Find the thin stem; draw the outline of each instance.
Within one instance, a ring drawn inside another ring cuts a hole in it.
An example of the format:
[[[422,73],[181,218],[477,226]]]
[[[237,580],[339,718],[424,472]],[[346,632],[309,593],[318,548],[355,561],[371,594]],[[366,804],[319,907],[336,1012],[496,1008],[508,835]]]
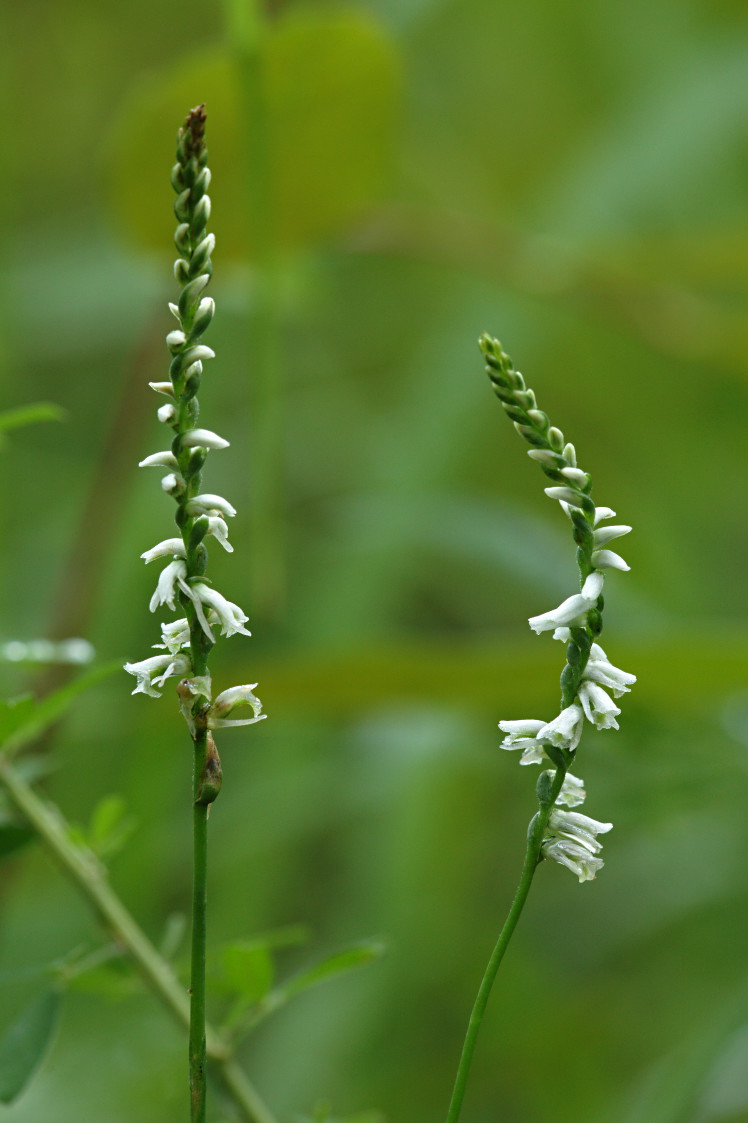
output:
[[[207,898],[207,825],[209,806],[201,803],[198,798],[206,761],[206,730],[194,739],[193,821],[193,877],[189,1046],[189,1074],[192,1123],[204,1123],[206,1116],[206,966]]]
[[[460,1058],[449,1108],[445,1123],[457,1123],[460,1116],[478,1034],[497,973],[522,912],[537,868],[541,860],[541,848],[544,835],[553,805],[562,785],[567,770],[559,767],[553,782],[547,803],[543,803],[530,825],[526,854],[518,886],[506,919],[487,965],[472,1009]]]
[[[108,883],[105,869],[91,853],[71,841],[68,825],[59,810],[43,801],[7,759],[0,752],[0,781],[18,811],[23,815],[76,886],[93,906],[104,926],[119,946],[126,950],[146,983],[181,1027],[190,1026],[190,1003],[170,964],[161,956]],[[229,1046],[213,1027],[206,1025],[205,1031],[208,1062],[247,1123],[278,1123],[237,1063]]]

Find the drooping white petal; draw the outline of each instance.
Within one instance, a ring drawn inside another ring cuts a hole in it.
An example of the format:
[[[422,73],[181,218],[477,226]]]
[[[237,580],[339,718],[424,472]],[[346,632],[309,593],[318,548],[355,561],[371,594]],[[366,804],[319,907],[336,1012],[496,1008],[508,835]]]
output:
[[[579,704],[573,703],[567,707],[555,718],[540,729],[535,738],[540,741],[545,741],[556,747],[571,750],[576,748],[580,740],[583,727],[584,715],[582,708]]]
[[[156,589],[150,601],[150,611],[154,612],[161,604],[165,604],[173,610],[175,606],[175,600],[177,584],[186,577],[186,562],[181,559],[175,559],[164,568],[159,577]]]
[[[630,567],[622,557],[613,551],[606,549],[597,550],[592,553],[592,563],[597,569],[612,568],[626,572],[630,571]]]
[[[617,513],[608,507],[596,507],[593,524],[596,527],[600,521],[615,517]]]
[[[602,859],[590,854],[586,848],[571,840],[562,838],[557,838],[544,842],[541,849],[544,856],[552,859],[569,869],[577,876],[580,883],[594,879],[597,873],[603,867],[604,863]]]
[[[236,634],[251,636],[251,632],[243,626],[248,619],[239,606],[229,601],[213,588],[200,582],[196,582],[192,587],[193,603],[194,597],[198,597],[202,604],[214,610],[221,628],[221,633],[225,636]]]
[[[181,439],[181,445],[184,447],[191,447],[200,446],[208,449],[219,450],[229,447],[229,442],[214,432],[206,429],[196,428],[182,432]]]
[[[194,586],[187,583],[182,576],[179,581],[180,587],[184,593],[191,601],[194,607],[198,622],[211,643],[215,643],[215,638],[205,612],[202,601]]]
[[[174,537],[169,539],[164,540],[149,550],[145,551],[140,556],[147,564],[154,560],[168,556],[173,556],[186,557],[186,553],[184,543],[181,538]]]
[[[208,516],[208,522],[209,526],[208,533],[213,535],[218,542],[227,552],[233,552],[233,547],[228,539],[228,528],[226,523],[221,516]]]
[[[580,687],[578,696],[586,716],[591,723],[599,730],[603,730],[611,728],[619,729],[616,717],[621,711],[601,686],[591,681],[583,681]]]
[[[148,467],[152,466],[167,467],[176,469],[178,465],[177,459],[169,449],[164,451],[155,453],[148,456],[138,464],[141,467]]]

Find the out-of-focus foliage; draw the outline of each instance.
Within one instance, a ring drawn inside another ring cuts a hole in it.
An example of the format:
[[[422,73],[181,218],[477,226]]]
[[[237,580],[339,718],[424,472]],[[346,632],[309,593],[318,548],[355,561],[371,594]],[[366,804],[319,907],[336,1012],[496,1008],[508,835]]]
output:
[[[217,586],[250,612],[253,639],[216,658],[215,685],[256,680],[270,720],[220,738],[225,787],[211,817],[211,945],[251,947],[256,934],[303,922],[314,933],[307,947],[283,949],[283,978],[362,940],[385,940],[385,959],[301,996],[257,1029],[241,1059],[283,1120],[380,1112],[389,1123],[430,1123],[443,1116],[472,995],[518,876],[534,778],[497,748],[497,720],[554,713],[559,648],[529,635],[525,621],[571,592],[575,565],[567,526],[489,391],[474,342],[482,329],[500,336],[593,475],[597,497],[635,527],[624,551],[633,573],[607,582],[605,650],[641,680],[625,701],[620,734],[588,736],[579,758],[591,815],[614,822],[599,880],[581,887],[560,869],[541,869],[484,1025],[465,1123],[737,1123],[748,1116],[744,933],[748,924],[745,796],[748,762],[748,526],[743,447],[748,408],[748,92],[748,14],[732,1],[366,0],[331,6],[297,0],[268,4],[264,61],[273,82],[257,87],[219,4],[38,2],[6,6],[5,238],[0,307],[3,411],[46,399],[66,410],[68,423],[14,431],[3,454],[7,493],[2,640],[85,635],[103,661],[142,657],[159,632],[146,607],[153,579],[137,555],[169,533],[170,503],[136,462],[160,442],[148,380],[165,377],[172,221],[168,174],[176,129],[190,105],[206,100],[215,202],[217,316],[208,341],[218,355],[203,383],[203,421],[233,443],[209,461],[206,481],[238,506],[232,565],[211,561]],[[189,752],[170,700],[132,699],[123,673],[83,695],[49,747],[49,791],[73,821],[90,824],[102,797],[118,792],[138,827],[116,859],[113,882],[156,942],[189,899]],[[82,984],[67,996],[61,1031],[41,1072],[2,1122],[175,1123],[185,1115],[184,1042],[143,989],[121,986],[109,971],[109,1003]],[[89,912],[37,847],[23,848],[4,864],[0,1035],[38,991],[40,966],[97,943]],[[258,390],[270,353],[281,377],[280,596],[273,613],[252,607],[249,584],[262,578],[262,548],[249,533]],[[250,258],[248,232],[269,189],[276,218],[262,233],[273,285]],[[253,80],[267,113],[252,130],[236,93]],[[3,665],[6,698],[28,689],[28,667]],[[258,182],[257,152],[276,153]]]

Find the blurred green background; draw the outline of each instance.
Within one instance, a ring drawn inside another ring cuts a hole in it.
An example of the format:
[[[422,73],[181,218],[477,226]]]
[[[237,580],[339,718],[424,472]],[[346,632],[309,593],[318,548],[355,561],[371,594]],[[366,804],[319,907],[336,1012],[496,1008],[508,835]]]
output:
[[[237,505],[233,557],[211,555],[216,585],[248,611],[254,636],[218,645],[215,686],[257,681],[270,720],[219,739],[226,783],[211,820],[211,946],[295,923],[309,926],[309,943],[279,954],[281,973],[363,937],[387,941],[384,960],[304,996],[257,1031],[241,1059],[284,1123],[299,1119],[325,1097],[341,1116],[377,1108],[388,1123],[432,1123],[443,1118],[473,993],[517,880],[536,773],[498,750],[498,719],[554,714],[563,650],[525,625],[574,590],[574,556],[566,522],[491,394],[474,341],[482,330],[498,334],[595,481],[595,496],[636,529],[621,547],[633,572],[608,578],[605,647],[613,662],[640,675],[616,735],[587,733],[576,769],[588,783],[587,813],[614,822],[600,879],[581,888],[561,867],[542,868],[489,1009],[464,1114],[465,1123],[733,1123],[748,1119],[747,791],[748,716],[746,423],[748,419],[748,85],[748,9],[734,0],[522,0],[360,0],[356,3],[140,0],[111,7],[84,0],[33,0],[5,5],[1,345],[3,409],[45,399],[64,407],[68,419],[11,433],[4,450],[3,640],[84,635],[101,661],[145,658],[159,631],[146,606],[156,577],[137,556],[171,531],[172,503],[136,461],[164,445],[147,381],[166,377],[173,224],[168,176],[176,130],[191,104],[207,102],[216,242],[211,362],[201,391],[202,419],[233,445],[208,463],[205,484]],[[83,697],[50,741],[46,790],[74,822],[87,822],[100,796],[121,792],[138,827],[112,866],[112,881],[154,940],[189,898],[189,751],[169,690],[161,702],[128,696],[133,683],[120,673]],[[103,998],[92,985],[67,995],[60,1035],[38,1078],[1,1123],[175,1123],[186,1116],[185,1041],[138,984]],[[38,847],[2,865],[0,1029],[38,986],[38,967],[98,938],[89,910]],[[49,669],[3,663],[4,694],[52,686]],[[214,1096],[212,1120],[230,1118]]]

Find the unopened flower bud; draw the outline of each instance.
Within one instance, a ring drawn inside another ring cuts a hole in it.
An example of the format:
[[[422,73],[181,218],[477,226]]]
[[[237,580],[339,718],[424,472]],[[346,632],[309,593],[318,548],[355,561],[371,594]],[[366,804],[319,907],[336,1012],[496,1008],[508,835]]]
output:
[[[175,421],[176,415],[176,410],[174,405],[170,403],[160,406],[157,412],[157,417],[159,421],[165,424],[171,424]]]

